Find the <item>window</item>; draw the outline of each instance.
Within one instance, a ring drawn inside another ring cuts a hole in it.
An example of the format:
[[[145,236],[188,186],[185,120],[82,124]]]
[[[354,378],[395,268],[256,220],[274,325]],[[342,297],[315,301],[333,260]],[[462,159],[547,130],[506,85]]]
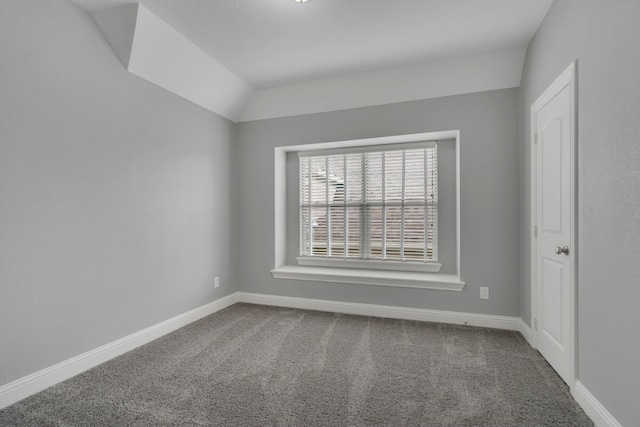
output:
[[[300,265],[318,265],[391,269],[438,271],[437,230],[438,216],[437,142],[418,142],[391,146],[376,146],[300,153],[300,257],[296,259]]]
[[[274,147],[274,267],[270,272],[275,279],[281,279],[461,291],[466,283],[461,280],[460,241],[460,130],[441,131],[352,140]],[[302,174],[292,182],[287,170],[287,154],[294,154],[299,159],[295,168]],[[438,173],[438,163],[444,161],[447,167]]]

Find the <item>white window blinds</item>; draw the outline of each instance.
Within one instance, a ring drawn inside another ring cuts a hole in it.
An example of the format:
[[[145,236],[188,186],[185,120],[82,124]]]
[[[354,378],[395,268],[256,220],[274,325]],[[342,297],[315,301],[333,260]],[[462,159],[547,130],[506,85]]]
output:
[[[404,144],[398,148],[390,146],[380,147],[371,146],[328,152],[300,153],[300,255],[311,257],[429,262],[437,262],[437,208],[438,204],[437,183],[437,146],[435,142]]]

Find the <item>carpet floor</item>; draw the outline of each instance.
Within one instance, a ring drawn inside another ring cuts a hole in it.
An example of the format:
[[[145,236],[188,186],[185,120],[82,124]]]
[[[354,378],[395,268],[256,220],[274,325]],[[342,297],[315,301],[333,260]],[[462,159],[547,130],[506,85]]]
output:
[[[0,426],[150,426],[173,425],[258,426],[587,426],[594,425],[569,394],[568,388],[538,352],[532,349],[519,333],[492,329],[347,315],[246,304],[236,304],[28,398],[0,411]]]

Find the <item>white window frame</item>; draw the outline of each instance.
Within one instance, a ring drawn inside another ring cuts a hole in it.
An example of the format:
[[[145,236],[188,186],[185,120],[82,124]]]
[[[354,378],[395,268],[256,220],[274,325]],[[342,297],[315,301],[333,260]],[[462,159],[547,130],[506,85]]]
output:
[[[466,283],[461,280],[460,240],[460,130],[443,131],[353,140],[275,147],[274,152],[274,169],[275,187],[274,192],[275,212],[275,248],[275,268],[271,271],[273,278],[378,285],[461,291]],[[381,270],[373,268],[346,268],[326,266],[296,265],[286,265],[287,256],[286,235],[287,223],[286,206],[287,193],[286,158],[288,152],[311,151],[394,144],[402,144],[432,140],[444,140],[453,138],[455,142],[456,226],[455,244],[456,248],[456,274],[443,274],[420,271],[401,271]]]

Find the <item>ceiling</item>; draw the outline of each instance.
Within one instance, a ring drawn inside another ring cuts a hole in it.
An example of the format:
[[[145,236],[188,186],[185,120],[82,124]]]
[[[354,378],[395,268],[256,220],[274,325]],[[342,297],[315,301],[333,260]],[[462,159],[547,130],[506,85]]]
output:
[[[311,0],[302,4],[286,0],[139,0],[149,9],[254,88],[259,89],[349,74],[526,46],[542,21],[553,0]],[[89,12],[133,2],[130,0],[73,0]]]

